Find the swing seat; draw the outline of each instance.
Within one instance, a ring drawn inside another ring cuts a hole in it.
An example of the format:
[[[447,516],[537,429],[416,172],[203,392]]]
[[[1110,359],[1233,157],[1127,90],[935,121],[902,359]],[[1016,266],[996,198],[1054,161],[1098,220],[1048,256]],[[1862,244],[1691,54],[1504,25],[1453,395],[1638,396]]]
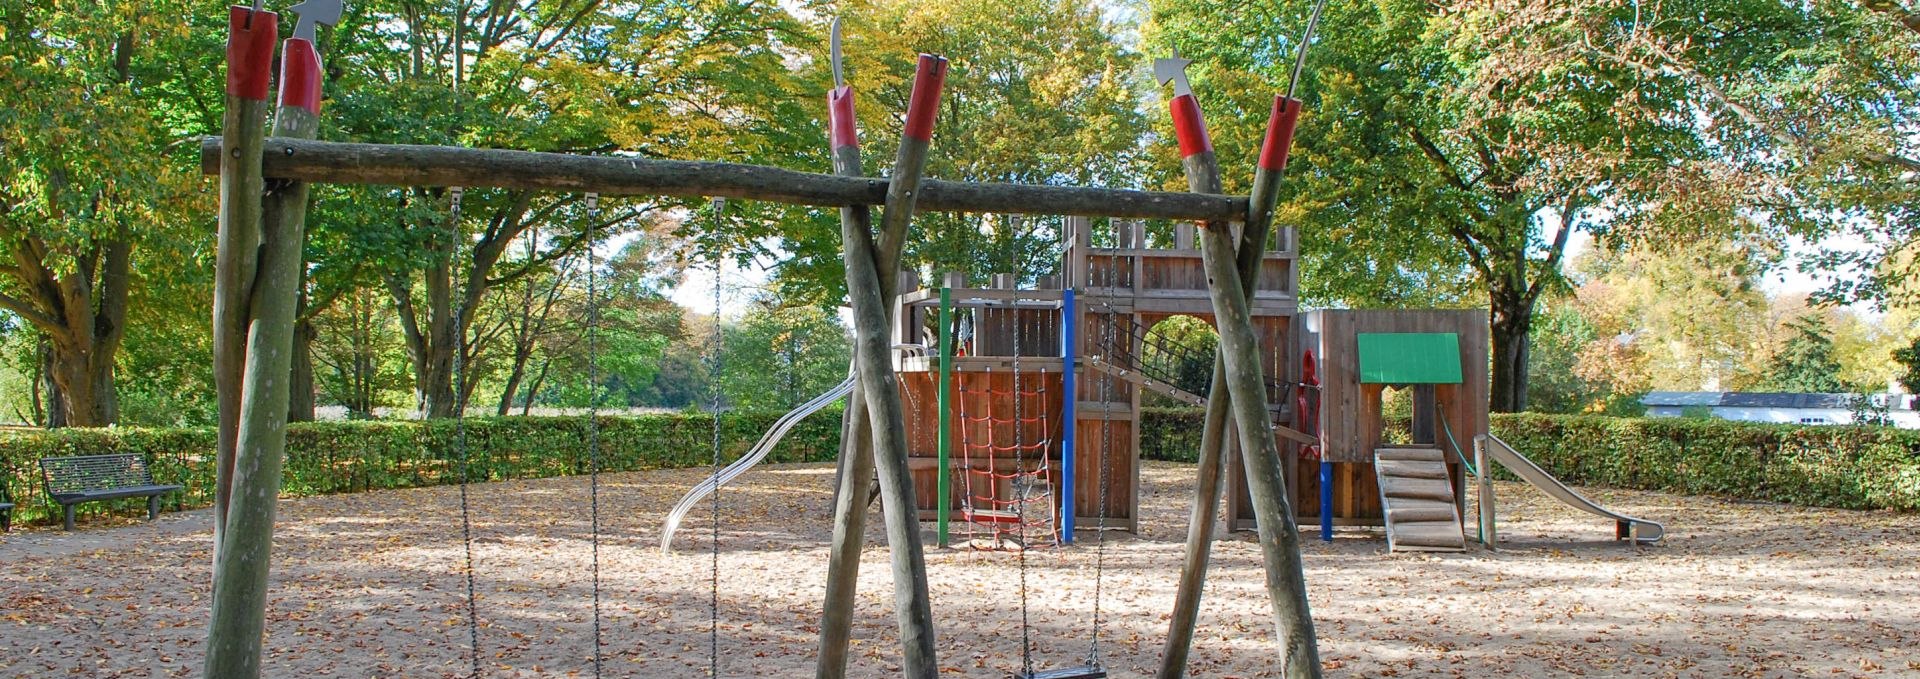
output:
[[[1045,671],[1016,673],[1013,679],[1106,679],[1109,675],[1104,668],[1096,664],[1089,664],[1080,666],[1061,668]]]

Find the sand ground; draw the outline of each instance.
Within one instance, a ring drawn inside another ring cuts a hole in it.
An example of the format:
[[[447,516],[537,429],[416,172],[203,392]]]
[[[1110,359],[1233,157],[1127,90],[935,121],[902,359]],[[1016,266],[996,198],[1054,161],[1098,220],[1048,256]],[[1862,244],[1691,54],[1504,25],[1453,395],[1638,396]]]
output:
[[[1611,541],[1611,526],[1516,484],[1501,484],[1501,552],[1394,556],[1377,534],[1349,533],[1330,544],[1309,541],[1304,552],[1323,659],[1331,677],[1670,676],[1680,677],[1920,676],[1920,516],[1814,509],[1636,492],[1592,490],[1598,501],[1669,525],[1665,543],[1636,549]],[[275,677],[465,676],[469,663],[458,488],[446,487],[291,500],[282,503],[265,673]],[[163,515],[156,523],[94,517],[74,533],[32,528],[0,537],[0,677],[198,677],[208,599],[210,515],[195,511]],[[490,484],[472,487],[481,661],[487,676],[591,676],[592,600],[585,477]],[[724,493],[719,550],[719,673],[724,676],[809,676],[827,551],[829,465],[789,465],[756,470]],[[690,515],[676,554],[662,556],[657,542],[663,513],[701,474],[700,469],[610,475],[602,478],[601,607],[605,677],[705,676],[709,663],[710,513]],[[1192,467],[1149,462],[1139,535],[1110,534],[1103,551],[1086,532],[1078,548],[1028,553],[1027,618],[1040,667],[1073,663],[1087,653],[1095,603],[1095,563],[1103,554],[1100,651],[1116,677],[1148,676],[1156,666],[1184,536]],[[928,562],[942,669],[954,676],[1003,676],[1018,667],[1021,617],[1018,558],[1010,554],[928,548]],[[1196,678],[1275,675],[1273,631],[1252,535],[1240,534],[1219,543],[1190,668]],[[864,554],[852,676],[887,677],[899,669],[886,550],[875,545]],[[869,544],[882,542],[878,514],[869,523]]]

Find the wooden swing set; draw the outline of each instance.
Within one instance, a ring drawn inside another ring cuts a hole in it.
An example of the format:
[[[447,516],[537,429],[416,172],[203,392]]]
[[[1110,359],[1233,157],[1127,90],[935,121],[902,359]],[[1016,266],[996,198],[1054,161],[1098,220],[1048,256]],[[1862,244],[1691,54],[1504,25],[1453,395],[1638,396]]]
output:
[[[1198,221],[1207,292],[1221,340],[1212,378],[1188,551],[1159,677],[1183,677],[1221,493],[1223,449],[1236,439],[1253,506],[1286,676],[1320,676],[1294,520],[1272,423],[1258,333],[1250,309],[1300,103],[1289,94],[1275,98],[1250,197],[1221,196],[1220,173],[1199,107],[1180,70],[1185,60],[1161,60],[1155,70],[1176,85],[1170,105],[1190,193],[941,181],[922,177],[944,82],[946,59],[920,54],[896,159],[887,178],[868,177],[862,165],[851,89],[838,76],[828,98],[831,175],[753,165],[426,146],[318,142],[322,72],[312,25],[339,19],[339,0],[307,0],[294,36],[284,42],[272,134],[267,135],[267,102],[278,17],[257,7],[230,7],[224,130],[201,145],[203,168],[219,177],[220,205],[214,319],[215,369],[219,408],[213,597],[204,675],[223,679],[259,677],[276,506],[284,454],[289,370],[309,188],[314,183],[500,188],[626,195],[732,198],[840,208],[846,278],[854,318],[856,383],[847,412],[815,676],[841,678],[846,670],[869,486],[877,474],[890,555],[904,676],[936,678],[935,632],[898,374],[892,362],[892,332],[902,251],[916,210]],[[1049,673],[1034,673],[1028,660],[1025,676],[1105,677],[1096,662]],[[1313,21],[1298,42],[1303,57]]]

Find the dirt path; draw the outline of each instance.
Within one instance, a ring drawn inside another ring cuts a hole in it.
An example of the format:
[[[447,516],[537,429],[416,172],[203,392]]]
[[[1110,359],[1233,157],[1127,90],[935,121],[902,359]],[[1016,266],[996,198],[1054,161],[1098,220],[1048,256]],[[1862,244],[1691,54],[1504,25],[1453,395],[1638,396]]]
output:
[[[1920,676],[1920,516],[1734,503],[1649,493],[1594,491],[1595,500],[1668,524],[1667,542],[1637,551],[1611,542],[1611,526],[1517,485],[1500,486],[1504,552],[1433,556],[1388,555],[1376,534],[1309,543],[1306,556],[1323,657],[1334,676]],[[284,501],[266,667],[276,677],[462,676],[468,671],[465,590],[457,488],[431,488]],[[197,677],[205,620],[209,517],[205,511],[165,515],[156,523],[94,520],[75,533],[32,529],[0,537],[0,676]],[[482,658],[488,676],[589,676],[592,616],[584,478],[497,483],[473,488]],[[755,471],[725,493],[720,548],[720,673],[725,676],[810,675],[827,538],[828,465],[797,465]],[[701,475],[699,470],[617,474],[603,479],[602,611],[607,677],[703,676],[708,665],[709,513],[690,515],[675,555],[661,556],[657,542],[661,515]],[[1110,534],[1105,551],[1102,652],[1117,678],[1149,675],[1156,663],[1183,539],[1191,466],[1148,463],[1141,535]],[[1010,554],[929,549],[942,664],[955,676],[1002,677],[1019,664],[1019,572]],[[1273,637],[1252,537],[1242,534],[1220,544],[1192,660],[1195,677],[1271,676]],[[1036,661],[1043,667],[1075,662],[1087,652],[1096,552],[1090,533],[1078,548],[1029,555],[1029,607]],[[897,656],[884,548],[869,548],[864,560],[853,676],[890,676]],[[876,518],[869,544],[882,540]]]

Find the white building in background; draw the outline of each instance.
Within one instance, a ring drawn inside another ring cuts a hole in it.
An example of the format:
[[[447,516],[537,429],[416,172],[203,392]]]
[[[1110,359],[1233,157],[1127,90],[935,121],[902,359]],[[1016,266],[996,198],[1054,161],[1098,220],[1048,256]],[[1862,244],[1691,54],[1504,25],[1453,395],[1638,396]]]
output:
[[[1695,392],[1654,391],[1641,397],[1648,417],[1681,417],[1690,409],[1706,408],[1716,419],[1758,422],[1817,425],[1854,424],[1853,398],[1866,398],[1884,409],[1894,425],[1901,428],[1920,429],[1920,414],[1913,409],[1912,396],[1898,393],[1874,394]]]

